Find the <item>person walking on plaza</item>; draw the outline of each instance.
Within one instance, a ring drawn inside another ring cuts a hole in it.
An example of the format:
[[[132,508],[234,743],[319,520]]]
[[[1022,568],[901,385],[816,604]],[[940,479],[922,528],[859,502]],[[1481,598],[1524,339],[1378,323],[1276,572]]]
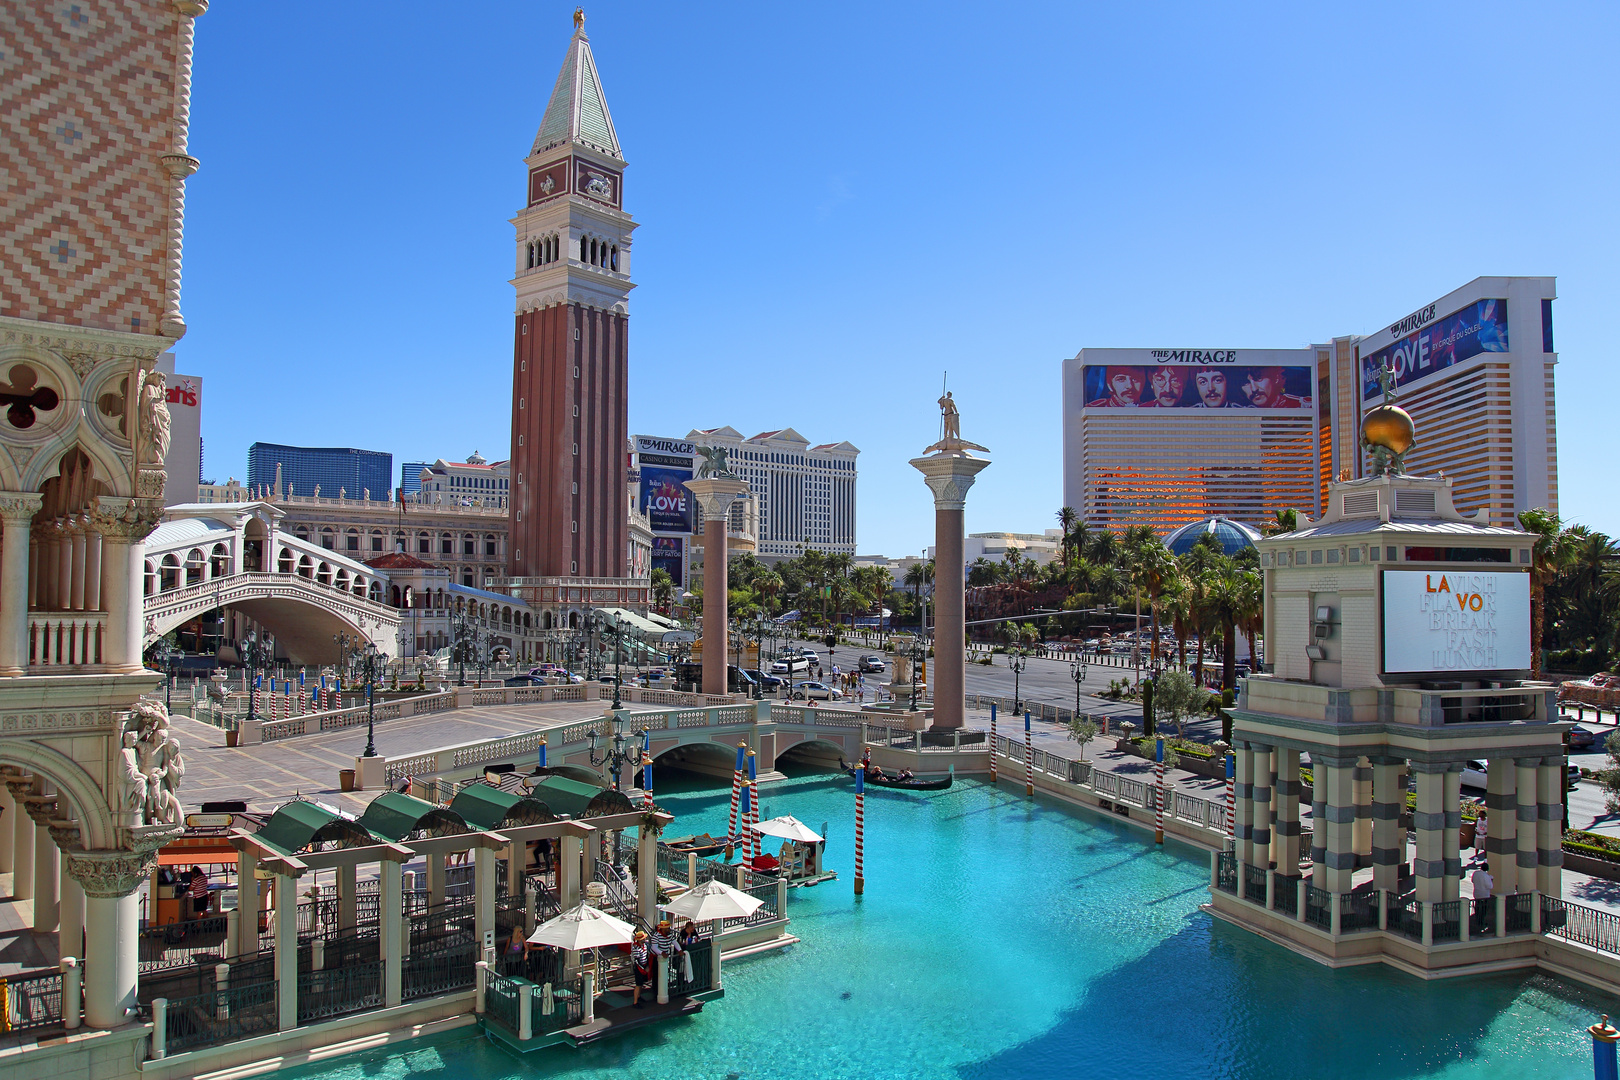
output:
[[[198,865],[194,865],[191,872],[189,893],[193,903],[194,917],[200,917],[208,912],[210,906],[209,879],[207,873]]]
[[[1488,869],[1487,864],[1482,861],[1470,875],[1470,881],[1475,899],[1473,924],[1471,931],[1483,931],[1489,928],[1491,920],[1490,916],[1494,905],[1490,903],[1494,887],[1494,880]]]

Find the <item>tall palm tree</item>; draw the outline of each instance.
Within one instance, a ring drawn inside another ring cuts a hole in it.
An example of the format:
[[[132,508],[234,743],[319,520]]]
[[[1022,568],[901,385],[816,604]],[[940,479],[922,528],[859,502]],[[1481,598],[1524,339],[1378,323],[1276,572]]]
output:
[[[1079,516],[1073,507],[1064,506],[1056,512],[1056,517],[1060,525],[1061,532],[1060,555],[1062,561],[1067,564],[1069,556],[1070,537]]]
[[[1222,630],[1222,689],[1232,689],[1235,685],[1235,652],[1237,623],[1244,617],[1246,601],[1244,575],[1229,563],[1207,572],[1204,589],[1204,603],[1208,618]]]
[[[1262,574],[1255,571],[1242,571],[1243,584],[1238,629],[1245,635],[1248,645],[1250,672],[1259,672],[1256,648],[1256,637],[1264,628],[1264,583]]]
[[[1160,619],[1160,599],[1166,583],[1177,571],[1177,565],[1174,557],[1155,535],[1150,542],[1144,543],[1135,555],[1135,575],[1142,589],[1147,593],[1150,605],[1152,640],[1151,657],[1156,663],[1159,653]]]
[[[1178,568],[1162,583],[1159,604],[1164,615],[1170,622],[1177,645],[1177,662],[1179,667],[1186,668],[1186,640],[1192,624],[1192,613],[1191,604],[1192,588],[1190,579]]]
[[[777,598],[784,586],[783,577],[774,571],[766,570],[756,576],[753,583],[755,590],[760,594],[765,612],[769,615],[775,613]]]
[[[1296,510],[1290,508],[1276,511],[1273,520],[1264,522],[1261,530],[1266,537],[1297,531],[1298,526],[1298,514]]]
[[[1546,593],[1549,586],[1569,566],[1574,554],[1574,545],[1571,540],[1571,530],[1565,527],[1557,514],[1545,508],[1536,508],[1520,513],[1520,526],[1536,537],[1532,545],[1531,580],[1531,596],[1532,674],[1538,678],[1542,672],[1542,649],[1545,626]]]

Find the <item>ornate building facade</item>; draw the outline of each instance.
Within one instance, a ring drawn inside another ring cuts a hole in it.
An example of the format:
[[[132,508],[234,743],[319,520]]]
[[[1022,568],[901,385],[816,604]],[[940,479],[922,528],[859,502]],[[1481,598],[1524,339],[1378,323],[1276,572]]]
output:
[[[162,515],[170,422],[159,356],[186,332],[179,304],[184,183],[199,165],[187,150],[194,18],[207,8],[206,0],[111,0],[93,5],[27,2],[7,6],[8,62],[0,66],[0,146],[7,196],[0,208],[0,515],[0,811],[0,872],[12,872],[14,897],[33,900],[34,931],[59,934],[59,954],[86,958],[85,1023],[94,1028],[118,1028],[131,1020],[136,1000],[137,886],[161,844],[181,830],[177,785],[184,768],[161,707],[139,701],[159,680],[142,666],[142,546]]]

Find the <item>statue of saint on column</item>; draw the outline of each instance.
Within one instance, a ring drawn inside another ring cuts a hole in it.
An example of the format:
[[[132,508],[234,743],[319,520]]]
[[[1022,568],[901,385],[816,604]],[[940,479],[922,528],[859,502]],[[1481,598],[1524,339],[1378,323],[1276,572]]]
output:
[[[960,416],[959,411],[950,391],[946,391],[937,403],[941,411],[942,419],[942,437],[940,441],[926,448],[924,454],[937,452],[948,453],[959,453],[969,450],[977,450],[988,453],[988,448],[962,439],[960,432]]]

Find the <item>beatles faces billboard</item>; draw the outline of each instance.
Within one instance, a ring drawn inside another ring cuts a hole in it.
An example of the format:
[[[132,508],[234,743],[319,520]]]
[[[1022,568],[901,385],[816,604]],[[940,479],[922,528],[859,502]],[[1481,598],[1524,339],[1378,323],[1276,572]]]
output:
[[[1530,586],[1528,573],[1493,571],[1408,571],[1386,570],[1383,574],[1384,668],[1385,673],[1450,673],[1516,671],[1530,669]]]
[[[1398,331],[1408,325],[1420,326],[1389,346],[1361,358],[1364,401],[1381,395],[1379,375],[1386,363],[1394,368],[1396,388],[1486,352],[1508,352],[1507,302],[1503,299],[1480,299],[1455,312],[1423,325],[1425,315],[1433,319],[1435,305],[1416,313],[1390,329]]]
[[[1312,394],[1311,369],[1307,366],[1238,366],[1224,361],[1230,352],[1187,352],[1187,356],[1215,362],[1195,363],[1158,362],[1151,365],[1084,365],[1084,408],[1136,408],[1310,409]],[[1167,351],[1163,355],[1174,358],[1177,354]]]

